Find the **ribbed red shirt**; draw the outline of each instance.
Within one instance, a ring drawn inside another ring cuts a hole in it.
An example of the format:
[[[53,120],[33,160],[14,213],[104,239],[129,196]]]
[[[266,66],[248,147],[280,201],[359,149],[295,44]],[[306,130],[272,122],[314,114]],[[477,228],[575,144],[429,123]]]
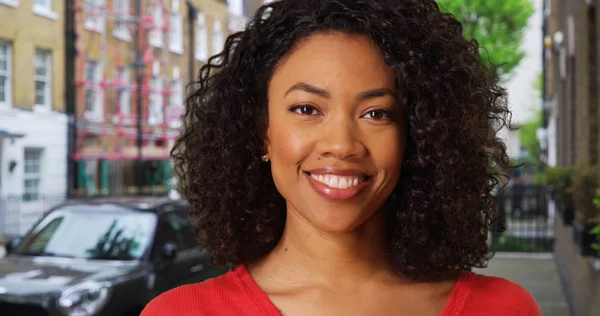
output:
[[[201,283],[181,286],[162,294],[150,302],[140,316],[199,316],[248,315],[281,316],[281,314],[265,293],[258,287],[244,265],[219,277],[207,280]],[[542,314],[535,300],[529,292],[520,286],[502,278],[481,275],[471,272],[463,271],[456,284],[450,299],[441,316],[541,316]]]

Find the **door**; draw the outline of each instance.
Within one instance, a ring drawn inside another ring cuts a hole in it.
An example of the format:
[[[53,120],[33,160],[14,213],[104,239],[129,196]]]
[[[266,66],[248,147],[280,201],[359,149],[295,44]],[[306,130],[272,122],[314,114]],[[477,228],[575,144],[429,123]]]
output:
[[[151,259],[154,264],[154,269],[152,293],[152,297],[156,296],[162,293],[185,283],[188,276],[187,270],[189,269],[189,259],[185,251],[185,247],[182,243],[179,235],[166,216],[160,216],[157,226],[156,236],[151,255]],[[176,249],[176,253],[175,257],[171,259],[165,258],[164,253],[165,245],[173,244]]]
[[[206,279],[222,274],[222,270],[211,266],[210,261],[210,257],[207,251],[201,245],[195,235],[195,222],[187,215],[187,207],[184,205],[180,205],[169,216],[169,220],[173,222],[173,224],[179,228],[177,231],[180,237],[181,242],[185,248],[185,255],[189,261],[188,274],[186,281],[186,283],[194,283],[203,281]]]

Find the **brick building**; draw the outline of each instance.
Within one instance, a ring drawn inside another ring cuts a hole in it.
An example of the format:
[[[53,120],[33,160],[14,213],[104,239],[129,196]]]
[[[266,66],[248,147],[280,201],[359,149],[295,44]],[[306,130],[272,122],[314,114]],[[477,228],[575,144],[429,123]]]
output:
[[[66,101],[75,119],[70,131],[72,142],[70,193],[77,195],[133,193],[139,189],[163,191],[173,184],[169,155],[176,136],[188,84],[196,80],[199,69],[209,58],[222,50],[226,36],[242,26],[262,1],[225,0],[70,0],[72,15],[67,22],[68,50],[67,77],[71,78]]]
[[[593,0],[546,0],[544,16],[545,46],[544,58],[545,74],[544,109],[547,134],[546,155],[549,166],[575,166],[598,165],[599,132],[598,127],[599,112],[598,92],[600,85],[597,68],[600,27],[596,20],[600,13],[600,5]],[[600,310],[600,262],[596,259],[581,255],[574,236],[578,235],[579,225],[566,225],[562,220],[556,220],[555,259],[563,281],[563,287],[573,315],[597,315]]]
[[[0,0],[0,92],[0,212],[2,208],[2,202],[9,198],[19,199],[20,207],[25,208],[36,207],[44,197],[52,196],[58,198],[66,194],[67,165],[67,116],[65,112],[65,76],[63,70],[65,63],[65,43],[64,38],[65,2],[61,0]]]

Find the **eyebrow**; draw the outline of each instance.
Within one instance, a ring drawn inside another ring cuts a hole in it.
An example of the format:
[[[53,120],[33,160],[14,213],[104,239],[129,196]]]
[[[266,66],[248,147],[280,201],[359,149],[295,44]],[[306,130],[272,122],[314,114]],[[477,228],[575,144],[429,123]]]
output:
[[[320,97],[327,98],[331,98],[330,93],[326,90],[304,82],[301,82],[294,85],[288,89],[284,95],[284,97],[290,93],[294,91],[303,91],[309,93],[314,94]],[[358,95],[357,99],[364,100],[376,98],[388,95],[392,96],[395,100],[397,98],[395,93],[391,90],[386,88],[380,88],[362,92]]]

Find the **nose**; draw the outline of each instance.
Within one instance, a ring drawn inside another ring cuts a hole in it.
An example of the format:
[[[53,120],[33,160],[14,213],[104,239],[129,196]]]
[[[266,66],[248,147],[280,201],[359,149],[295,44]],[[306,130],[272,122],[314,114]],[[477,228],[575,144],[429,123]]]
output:
[[[345,118],[340,118],[327,121],[322,127],[319,140],[316,147],[319,155],[323,157],[333,157],[341,160],[344,159],[365,157],[367,150],[365,145],[361,140],[359,127],[351,119]]]

